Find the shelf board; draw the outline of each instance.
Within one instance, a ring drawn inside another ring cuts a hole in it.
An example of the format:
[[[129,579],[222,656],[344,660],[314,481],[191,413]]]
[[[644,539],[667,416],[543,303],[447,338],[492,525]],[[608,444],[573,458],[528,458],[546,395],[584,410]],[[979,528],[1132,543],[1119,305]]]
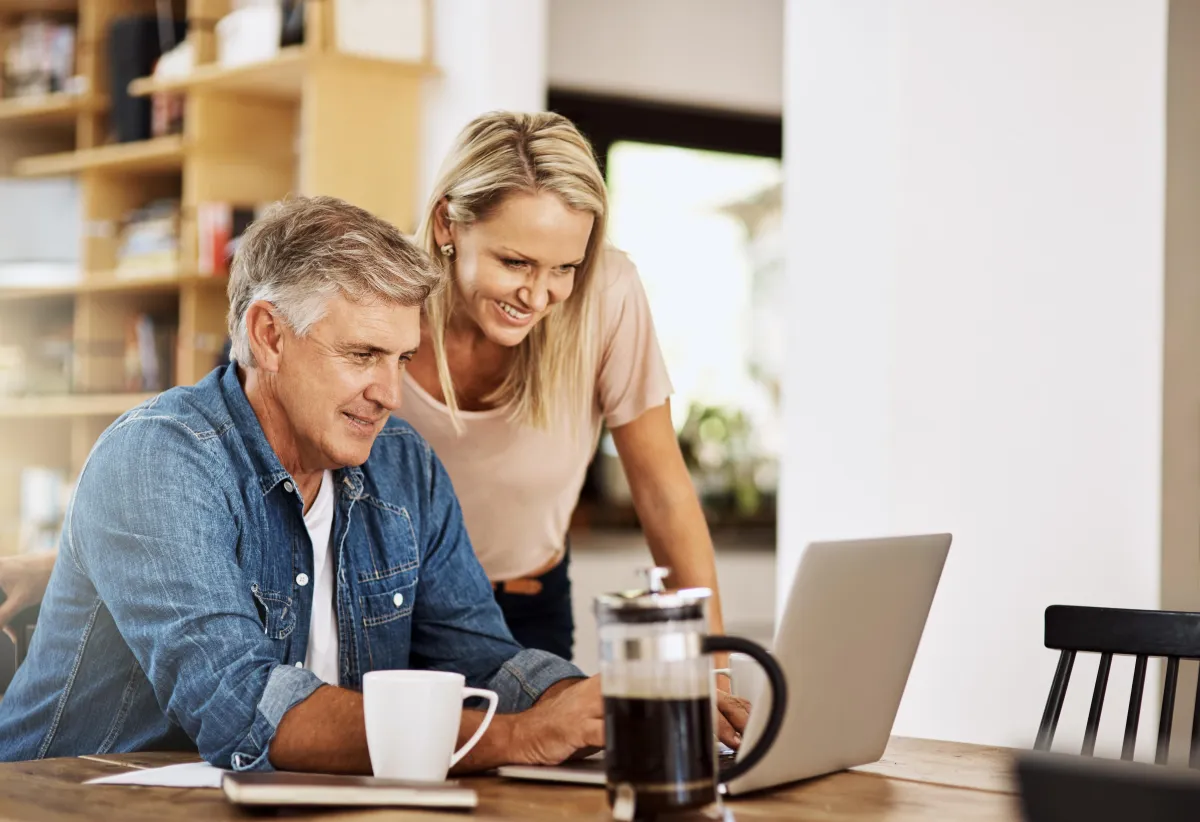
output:
[[[81,113],[101,110],[107,106],[107,102],[104,98],[83,94],[54,93],[48,95],[0,99],[0,127],[7,128],[16,125],[71,125]]]
[[[280,50],[277,56],[269,60],[232,67],[210,64],[200,65],[186,76],[163,79],[148,77],[132,81],[127,89],[132,96],[144,96],[158,92],[182,92],[195,89],[218,90],[282,99],[298,99],[300,95],[308,56],[303,46],[290,46]]]
[[[119,393],[115,394],[84,394],[45,396],[0,397],[0,419],[100,417],[115,417],[154,396],[154,393]]]
[[[110,144],[94,148],[61,153],[28,157],[16,161],[14,168],[16,175],[22,177],[35,177],[71,174],[86,170],[101,169],[118,170],[130,172],[157,172],[177,170],[181,168],[184,155],[184,140],[180,134],[143,141]]]
[[[71,13],[78,12],[79,6],[79,0],[0,0],[0,16],[8,16],[22,14],[43,12],[50,13]]]
[[[104,293],[146,293],[169,292],[191,285],[224,289],[228,283],[228,278],[188,274],[184,275],[165,274],[157,276],[119,277],[107,273],[89,275],[78,282],[62,286],[0,288],[0,303],[26,300],[68,298],[78,295]]]
[[[283,47],[276,56],[269,60],[232,67],[224,67],[217,64],[206,64],[195,67],[187,76],[162,79],[147,77],[132,81],[127,89],[132,96],[144,96],[159,92],[185,92],[193,90],[215,90],[243,95],[285,100],[297,100],[301,95],[306,71],[315,60],[332,60],[344,64],[357,65],[369,70],[384,70],[425,75],[436,73],[431,65],[423,63],[408,63],[340,54],[314,54],[302,45]]]

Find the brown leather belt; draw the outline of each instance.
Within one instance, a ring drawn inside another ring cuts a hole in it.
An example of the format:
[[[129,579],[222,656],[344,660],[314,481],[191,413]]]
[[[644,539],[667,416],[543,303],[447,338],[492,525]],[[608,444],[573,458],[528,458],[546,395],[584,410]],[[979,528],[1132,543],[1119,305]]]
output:
[[[502,591],[509,594],[536,596],[543,590],[543,584],[540,578],[554,569],[562,562],[565,555],[565,551],[559,551],[551,562],[524,577],[492,583],[493,589]]]

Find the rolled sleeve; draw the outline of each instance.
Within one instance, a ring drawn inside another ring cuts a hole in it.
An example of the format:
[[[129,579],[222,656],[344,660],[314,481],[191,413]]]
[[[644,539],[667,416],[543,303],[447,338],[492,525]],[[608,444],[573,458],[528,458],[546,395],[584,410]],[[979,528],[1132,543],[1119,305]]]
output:
[[[539,700],[544,692],[562,680],[586,678],[585,674],[573,664],[545,651],[534,649],[524,649],[504,663],[486,686],[498,694],[498,711],[502,713],[514,713],[526,710]]]
[[[268,757],[269,746],[275,735],[281,718],[293,707],[306,699],[324,683],[309,670],[281,664],[271,672],[258,705],[254,722],[249,732],[231,756],[231,764],[236,771],[274,771]]]

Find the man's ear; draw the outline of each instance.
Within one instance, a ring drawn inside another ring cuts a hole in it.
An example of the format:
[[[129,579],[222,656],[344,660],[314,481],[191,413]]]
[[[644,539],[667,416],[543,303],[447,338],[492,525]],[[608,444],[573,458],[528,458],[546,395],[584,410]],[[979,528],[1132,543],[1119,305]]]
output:
[[[453,243],[454,239],[450,221],[448,217],[448,200],[444,196],[439,202],[435,208],[433,224],[435,241],[439,247],[448,243]]]
[[[245,322],[249,347],[258,368],[263,372],[276,373],[279,369],[285,329],[283,319],[277,315],[273,305],[265,300],[257,300],[251,304],[247,310]]]

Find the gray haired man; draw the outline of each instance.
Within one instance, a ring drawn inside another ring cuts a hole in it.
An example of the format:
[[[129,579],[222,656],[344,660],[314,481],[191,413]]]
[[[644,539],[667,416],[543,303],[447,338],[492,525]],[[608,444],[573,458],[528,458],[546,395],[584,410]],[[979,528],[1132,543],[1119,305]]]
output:
[[[555,763],[604,742],[599,684],[562,659],[514,643],[472,550],[448,476],[427,444],[406,424],[390,417],[399,404],[401,372],[420,344],[420,307],[444,276],[394,226],[335,198],[300,198],[281,203],[249,229],[236,256],[229,286],[233,363],[217,369],[195,386],[173,388],[120,417],[97,441],[78,482],[29,656],[0,705],[0,760],[189,747],[217,766],[242,770],[369,771],[361,690],[362,676],[371,670],[413,667],[461,672],[471,684],[498,692],[502,711],[461,768],[482,769],[505,763]],[[464,710],[460,733],[463,740],[478,727],[483,714]]]

